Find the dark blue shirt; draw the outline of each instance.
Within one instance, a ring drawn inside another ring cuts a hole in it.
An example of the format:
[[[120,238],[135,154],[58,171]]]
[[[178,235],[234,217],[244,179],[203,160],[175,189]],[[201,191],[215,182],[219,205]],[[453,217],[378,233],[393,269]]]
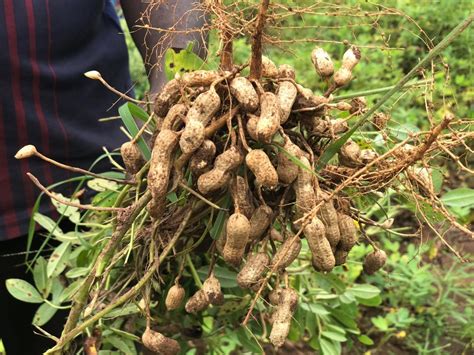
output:
[[[39,192],[25,174],[31,171],[45,186],[70,177],[69,173],[34,158],[19,160],[13,159],[17,150],[27,144],[34,144],[39,151],[52,158],[72,165],[86,168],[103,152],[102,146],[112,149],[118,147],[125,137],[119,130],[119,121],[98,122],[99,118],[117,115],[117,96],[109,92],[98,82],[85,78],[83,73],[95,69],[113,86],[123,92],[130,90],[127,48],[111,1],[105,0],[0,0],[0,240],[13,238],[26,234],[32,207]],[[41,211],[47,211],[53,209],[46,198]]]

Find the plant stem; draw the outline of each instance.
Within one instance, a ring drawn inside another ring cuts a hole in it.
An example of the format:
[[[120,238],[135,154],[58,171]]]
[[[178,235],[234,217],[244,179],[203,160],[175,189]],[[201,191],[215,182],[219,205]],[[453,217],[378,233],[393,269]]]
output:
[[[266,18],[266,12],[268,8],[270,0],[262,0],[260,6],[259,11],[257,17],[257,22],[254,34],[252,36],[252,44],[251,53],[252,51],[250,66],[250,73],[249,78],[258,80],[261,76],[262,68],[262,36]]]
[[[188,253],[185,257],[186,259],[186,263],[187,263],[189,267],[194,280],[197,285],[198,285],[201,289],[203,285],[196,270],[192,261]]]
[[[190,207],[174,235],[160,255],[159,257],[152,265],[149,269],[132,288],[112,303],[85,321],[83,323],[67,332],[64,332],[59,341],[56,345],[44,354],[51,354],[60,353],[61,349],[84,330],[110,312],[115,308],[129,300],[137,294],[141,289],[151,278],[156,271],[158,267],[168,255],[184,230],[193,212],[193,208]]]
[[[347,99],[363,96],[363,97],[377,94],[384,93],[394,88],[397,85],[393,85],[391,86],[383,87],[374,89],[366,90],[348,94],[342,95],[337,96],[333,98],[333,102],[335,102]],[[427,80],[422,80],[410,83],[408,83],[403,87],[406,88],[418,86],[419,86],[427,84],[432,83],[432,79],[425,79]]]
[[[436,46],[407,74],[391,89],[370,109],[363,115],[349,131],[336,141],[329,146],[322,155],[318,163],[317,170],[321,170],[360,126],[364,124],[379,108],[397,92],[399,92],[412,77],[438,55],[458,36],[471,24],[474,19],[474,13],[473,13],[457,26]]]

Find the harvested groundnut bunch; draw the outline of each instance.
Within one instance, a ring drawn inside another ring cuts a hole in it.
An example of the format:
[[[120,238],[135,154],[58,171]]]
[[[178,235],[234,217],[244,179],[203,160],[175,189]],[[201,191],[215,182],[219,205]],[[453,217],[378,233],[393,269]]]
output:
[[[172,106],[166,115],[166,116],[163,121],[160,130],[166,129],[173,130],[174,127],[176,123],[180,120],[184,120],[186,115],[187,109],[186,105],[179,103]]]
[[[179,79],[175,78],[167,82],[161,91],[160,94],[156,96],[154,104],[154,110],[155,114],[159,117],[164,117],[167,113],[170,107],[175,104],[179,100],[180,96],[180,88],[182,84]]]
[[[236,176],[232,178],[230,184],[230,188],[231,196],[233,200],[235,207],[248,218],[251,218],[253,214],[255,209],[252,202],[251,193],[246,179],[240,176]]]
[[[349,252],[356,243],[358,238],[357,237],[357,231],[354,222],[352,218],[342,213],[338,213],[338,222],[340,234],[341,234],[341,238],[336,248],[344,251]]]
[[[272,221],[273,210],[269,206],[265,205],[260,205],[255,211],[252,215],[250,219],[250,230],[249,241],[255,241],[259,239],[269,227]]]
[[[281,79],[290,79],[295,80],[296,74],[295,76],[295,71],[293,67],[287,64],[283,64],[278,67],[278,73],[279,71],[278,77]]]
[[[296,181],[293,185],[295,192],[296,196],[295,201],[296,215],[297,219],[302,217],[306,213],[310,211],[316,204],[316,196],[314,180],[315,178],[311,171],[311,165],[306,157],[302,156],[299,161],[307,168],[298,167],[298,175]]]
[[[361,58],[361,54],[359,49],[354,46],[352,46],[344,53],[342,61],[342,67],[351,71],[354,69],[354,68],[359,62]]]
[[[178,354],[181,349],[179,343],[175,340],[167,337],[160,333],[147,328],[142,336],[142,341],[144,346],[148,349],[154,353],[158,354],[167,355],[171,355]]]
[[[261,278],[264,273],[267,269],[270,262],[270,257],[265,253],[261,252],[252,255],[248,258],[243,267],[237,276],[237,281],[238,285],[242,288],[249,288],[255,285]]]
[[[222,305],[224,301],[224,296],[221,289],[221,285],[219,281],[214,275],[215,274],[211,274],[204,282],[203,284],[202,291],[206,294],[210,304],[215,305]]]
[[[258,140],[257,133],[257,125],[259,118],[258,116],[252,114],[248,114],[247,117],[246,129],[248,134],[252,139],[256,141]]]
[[[248,112],[253,112],[258,109],[259,103],[259,99],[258,95],[251,82],[247,78],[243,77],[235,77],[230,83],[230,89],[231,93],[237,100],[241,104],[242,108]]]
[[[168,292],[165,301],[165,303],[167,310],[174,310],[180,307],[183,301],[185,295],[185,291],[183,287],[178,283],[177,283],[171,287]]]
[[[278,130],[280,126],[280,109],[277,97],[276,95],[270,92],[264,92],[260,97],[260,116],[257,123],[256,130],[256,134],[259,141],[267,143],[271,142],[274,135]]]
[[[279,74],[279,70],[278,69],[272,60],[265,56],[262,56],[262,75],[263,77],[272,78],[277,78]]]
[[[226,242],[223,251],[224,260],[231,265],[235,266],[239,266],[242,260],[242,258],[245,252],[245,248],[248,242],[250,233],[250,222],[242,213],[234,213],[228,218],[226,229]]]
[[[323,203],[319,210],[317,214],[319,219],[322,221],[325,227],[325,236],[329,243],[334,251],[339,242],[341,237],[339,229],[338,219],[338,215],[336,210],[334,207],[333,199]],[[321,199],[325,198],[328,194],[319,189],[317,198]]]
[[[191,153],[198,149],[204,140],[205,127],[209,122],[210,120],[219,109],[221,104],[221,100],[214,87],[212,85],[209,90],[199,95],[194,101],[186,116],[186,125],[181,135],[179,143],[183,153]]]
[[[276,170],[273,166],[267,154],[263,150],[259,149],[252,150],[246,155],[245,160],[247,166],[252,172],[255,176],[257,185],[265,187],[270,189],[274,189],[278,183],[278,176]]]
[[[301,248],[301,241],[299,237],[290,236],[290,237],[286,239],[284,243],[282,244],[273,258],[271,266],[272,268],[278,263],[277,269],[280,271],[284,270],[287,267],[297,258],[300,252]]]
[[[185,307],[186,312],[191,313],[196,313],[202,311],[207,308],[210,304],[210,302],[208,296],[202,289],[197,291],[194,295],[190,297],[188,301],[186,302]]]
[[[279,347],[283,345],[289,333],[292,317],[297,305],[298,299],[298,293],[294,290],[290,288],[286,288],[281,290],[278,304],[274,313],[272,317],[273,321],[272,329],[269,338],[271,342],[274,346]]]
[[[311,250],[313,267],[318,271],[329,272],[335,267],[335,258],[328,240],[325,236],[325,227],[322,221],[318,217],[313,217],[310,223],[305,226],[304,230],[304,234],[308,242],[309,249]]]
[[[143,167],[145,161],[136,143],[135,143],[129,141],[122,144],[120,151],[126,170],[129,174],[134,175]]]
[[[292,108],[297,96],[297,89],[293,83],[289,81],[281,81],[278,88],[277,95],[278,104],[280,109],[280,125],[283,125],[288,119],[291,113]]]
[[[233,146],[216,157],[213,169],[199,176],[197,183],[198,189],[201,193],[206,194],[217,190],[227,185],[231,177],[230,172],[238,167],[242,162],[243,158],[241,153],[237,147]]]
[[[364,272],[368,274],[368,275],[372,275],[373,274],[384,266],[386,262],[387,258],[387,257],[386,253],[382,250],[379,249],[367,255],[366,256],[364,260],[363,267]]]
[[[319,47],[315,47],[311,54],[311,60],[318,74],[322,79],[326,79],[333,75],[334,71],[334,65],[328,53],[323,49]]]
[[[189,168],[193,175],[197,177],[210,170],[211,170],[213,160],[214,160],[216,152],[216,147],[212,140],[207,139],[206,138],[198,149],[189,160]]]
[[[339,162],[343,165],[349,167],[355,168],[356,167],[361,166],[362,162],[361,161],[361,150],[358,144],[352,140],[348,140],[341,148],[339,154],[338,152]]]
[[[288,157],[288,154],[297,159],[304,155],[303,151],[295,144],[291,140],[289,137],[285,137],[285,142],[283,146],[284,151],[279,151],[278,155],[277,170],[278,177],[280,182],[284,184],[290,184],[297,178],[299,169],[297,165]]]
[[[172,158],[171,156],[177,144],[178,140],[177,133],[170,130],[162,130],[156,137],[153,147],[150,162],[150,166],[147,179],[148,187],[154,200],[159,200],[165,196],[167,192],[169,177],[172,164]]]

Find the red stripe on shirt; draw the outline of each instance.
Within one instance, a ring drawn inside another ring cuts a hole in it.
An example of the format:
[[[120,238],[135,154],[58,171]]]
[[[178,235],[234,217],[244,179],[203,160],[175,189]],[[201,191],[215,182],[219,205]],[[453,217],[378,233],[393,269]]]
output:
[[[53,95],[54,115],[57,122],[61,130],[64,139],[64,143],[65,161],[69,163],[69,144],[68,135],[63,123],[59,115],[58,103],[56,87],[57,83],[57,76],[55,71],[52,65],[51,58],[52,45],[51,32],[51,20],[50,11],[49,0],[45,0],[46,8],[47,25],[48,39],[48,53],[47,57],[48,65],[53,81]],[[70,173],[68,170],[68,175],[70,178]]]
[[[6,177],[6,181],[3,182],[4,186],[2,188],[3,194],[0,200],[0,210],[7,211],[2,217],[4,222],[7,238],[18,236],[20,234],[20,230],[16,216],[14,208],[11,183],[11,179],[9,175],[8,164],[7,150],[5,146],[0,151],[0,166],[3,170],[3,173]],[[6,142],[5,129],[3,123],[3,108],[0,104],[0,142]]]
[[[49,134],[48,127],[41,103],[40,92],[40,79],[39,66],[37,61],[36,48],[36,27],[34,11],[32,0],[25,0],[25,4],[28,20],[29,42],[29,50],[30,62],[32,70],[32,84],[33,100],[36,114],[38,118],[40,127],[42,148],[46,156],[50,156]],[[42,164],[46,181],[49,185],[53,183],[53,180],[49,164]]]
[[[26,118],[23,100],[21,93],[20,80],[20,65],[17,44],[16,24],[14,10],[13,0],[4,0],[5,22],[7,32],[9,52],[8,53],[10,59],[11,81],[13,101],[15,112],[18,136],[20,147],[28,144],[28,140]],[[27,205],[30,206],[28,210],[30,214],[35,201],[33,186],[26,174],[30,169],[29,168],[28,159],[24,159],[19,162],[20,164],[23,176],[23,183]]]

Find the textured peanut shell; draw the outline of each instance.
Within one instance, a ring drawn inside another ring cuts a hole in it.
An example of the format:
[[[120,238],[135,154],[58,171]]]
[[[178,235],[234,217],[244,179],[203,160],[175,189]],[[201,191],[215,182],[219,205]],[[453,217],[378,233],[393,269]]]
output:
[[[361,150],[358,144],[352,140],[348,140],[341,148],[338,154],[339,160],[342,165],[353,168],[361,165]]]
[[[166,209],[166,196],[159,196],[155,198],[152,198],[150,202],[148,203],[147,208],[149,215],[154,219],[159,219],[164,213]]]
[[[271,224],[273,211],[268,205],[262,205],[257,208],[253,214],[250,219],[250,227],[251,227],[250,231],[249,240],[252,241],[258,240],[265,232]]]
[[[178,101],[180,97],[180,89],[181,85],[182,85],[178,79],[172,79],[165,84],[159,95],[156,96],[154,104],[154,110],[155,114],[159,117],[164,117],[167,113],[170,107]]]
[[[284,184],[291,184],[297,178],[299,170],[297,165],[291,161],[285,152],[280,151],[278,154],[277,171],[278,177],[280,182]],[[303,154],[300,148],[296,145],[288,138],[285,142],[283,149],[287,152],[294,157],[299,159]]]
[[[171,155],[178,141],[177,134],[170,130],[162,130],[157,136],[155,140],[150,161],[150,166],[147,180],[149,189],[153,197],[153,199],[158,200],[166,195],[171,166]]]
[[[222,305],[224,302],[224,296],[222,292],[220,283],[218,279],[212,274],[204,281],[202,289],[207,296],[208,299],[211,304],[216,305]]]
[[[275,306],[279,304],[280,300],[280,297],[282,289],[278,286],[275,288],[269,293],[268,298],[270,304]]]
[[[361,58],[361,54],[359,49],[354,46],[352,46],[344,53],[342,61],[342,66],[350,71],[352,71],[354,68],[359,62]]]
[[[293,185],[296,195],[295,203],[296,207],[296,217],[298,218],[302,217],[305,213],[309,212],[315,205],[316,201],[316,195],[313,182],[314,177],[312,173],[305,169],[299,167],[298,171],[298,175],[295,184]],[[310,163],[306,157],[301,157],[300,160],[304,165],[310,168]]]
[[[250,256],[237,276],[237,281],[238,285],[242,288],[249,288],[256,284],[261,278],[264,272],[267,270],[270,260],[269,256],[265,253],[260,252]]]
[[[333,75],[334,71],[334,65],[328,53],[324,49],[317,47],[311,52],[311,60],[314,66],[316,71],[321,78],[325,79]]]
[[[240,212],[244,214],[247,218],[251,218],[255,210],[252,201],[251,193],[247,181],[242,177],[237,175],[231,180],[230,187],[230,192],[236,209],[238,205],[238,207]]]
[[[294,236],[291,236],[282,244],[273,258],[272,263],[272,268],[279,260],[278,266],[278,270],[282,271],[292,263],[298,256],[300,252],[301,248],[301,241],[298,237],[293,242]]]
[[[138,147],[136,143],[126,142],[122,144],[120,151],[122,158],[128,173],[133,175],[137,173],[141,168],[145,162]]]
[[[272,227],[270,233],[270,238],[274,241],[282,242],[284,241],[283,237],[280,232],[276,229]]]
[[[329,102],[331,100],[330,99],[320,95],[314,95],[311,89],[306,88],[298,84],[296,86],[298,90],[298,94],[295,105],[299,108],[312,107],[318,106]]]
[[[186,303],[185,308],[186,312],[191,313],[196,313],[201,311],[205,309],[209,306],[210,302],[206,293],[201,289],[196,292]]]
[[[165,302],[165,303],[167,310],[174,310],[180,307],[183,301],[185,295],[185,291],[183,287],[178,284],[174,284],[169,290],[166,297]]]
[[[237,77],[231,80],[230,89],[231,93],[237,100],[241,105],[244,110],[248,112],[252,112],[256,111],[259,105],[259,99],[257,93],[252,84],[247,78],[243,77]]]
[[[357,237],[357,231],[352,218],[348,216],[338,212],[338,219],[339,229],[341,234],[341,238],[338,245],[338,249],[340,249],[344,251],[349,252],[356,243],[358,238]]]
[[[293,83],[289,81],[282,81],[279,86],[277,94],[277,98],[280,110],[280,125],[283,125],[288,119],[291,113],[292,108],[297,96],[297,89]]]
[[[172,106],[166,115],[166,116],[163,121],[161,126],[161,130],[166,129],[173,130],[173,129],[175,125],[180,119],[184,120],[186,115],[187,109],[186,105],[179,103]]]
[[[248,134],[252,139],[257,141],[258,140],[257,133],[257,126],[259,119],[259,117],[251,114],[248,114],[247,117],[246,129]]]
[[[347,257],[349,253],[348,252],[341,249],[336,249],[334,253],[335,260],[335,264],[336,266],[343,265],[346,261]]]
[[[278,68],[276,66],[272,60],[265,56],[262,56],[262,75],[263,77],[272,78],[277,78],[279,74]]]
[[[188,164],[189,168],[193,175],[197,177],[210,170],[216,153],[216,147],[213,141],[206,139],[190,159]]]
[[[311,221],[304,229],[304,234],[308,242],[309,249],[311,250],[312,256],[312,263],[314,268],[318,271],[322,271],[329,272],[334,268],[335,264],[335,258],[333,253],[331,249],[331,245],[325,236],[325,227],[322,221],[318,217],[314,217]]]
[[[334,83],[337,87],[341,87],[346,85],[351,81],[352,77],[352,72],[349,70],[343,67],[341,67],[334,75],[333,77]]]
[[[250,233],[250,222],[243,214],[239,213],[233,213],[229,218],[227,222],[226,231],[227,236],[226,241],[223,252],[223,256],[225,261],[229,264],[235,266],[239,266],[242,260],[249,237]]]
[[[239,150],[235,147],[231,147],[218,156],[215,160],[213,169],[199,176],[197,183],[198,189],[201,193],[206,194],[217,190],[227,185],[231,178],[230,171],[236,168],[242,163],[243,157]]]
[[[205,127],[213,116],[220,108],[221,101],[219,96],[216,92],[214,88],[210,88],[208,91],[201,94],[196,98],[186,116],[186,125],[180,137],[180,146],[183,153],[191,153],[198,149],[204,140],[205,138]]]
[[[368,274],[368,275],[372,275],[373,274],[380,269],[385,265],[387,259],[387,255],[384,251],[379,249],[367,255],[364,260],[363,267],[364,272]]]
[[[278,67],[279,76],[280,79],[291,79],[295,80],[296,77],[294,68],[291,66],[287,64],[283,64]]]
[[[165,355],[172,355],[177,354],[181,351],[179,343],[175,340],[167,337],[160,333],[147,328],[142,336],[142,341],[145,347],[151,351],[158,354]]]
[[[330,244],[333,251],[341,239],[341,235],[339,229],[338,219],[338,215],[332,200],[330,200],[322,205],[319,210],[317,214],[319,218],[323,223],[325,227],[325,236],[327,240],[328,240]]]
[[[256,132],[258,140],[266,143],[270,143],[274,135],[278,130],[280,126],[280,110],[278,102],[276,95],[270,92],[266,92],[261,95],[260,99],[261,109],[260,117],[257,123]]]
[[[298,299],[298,294],[293,289],[287,288],[281,291],[280,296],[279,302],[275,311],[272,316],[273,322],[272,329],[269,338],[274,346],[279,347],[283,345],[288,335],[290,329],[291,321],[292,317],[297,305]]]
[[[247,154],[245,160],[247,166],[252,172],[255,175],[257,184],[264,187],[271,189],[275,188],[278,183],[278,175],[269,158],[267,154],[263,150],[259,149],[254,149]]]
[[[181,76],[180,80],[182,85],[191,87],[198,86],[208,86],[221,77],[219,73],[215,71],[201,70],[196,70],[191,72],[185,73]]]

